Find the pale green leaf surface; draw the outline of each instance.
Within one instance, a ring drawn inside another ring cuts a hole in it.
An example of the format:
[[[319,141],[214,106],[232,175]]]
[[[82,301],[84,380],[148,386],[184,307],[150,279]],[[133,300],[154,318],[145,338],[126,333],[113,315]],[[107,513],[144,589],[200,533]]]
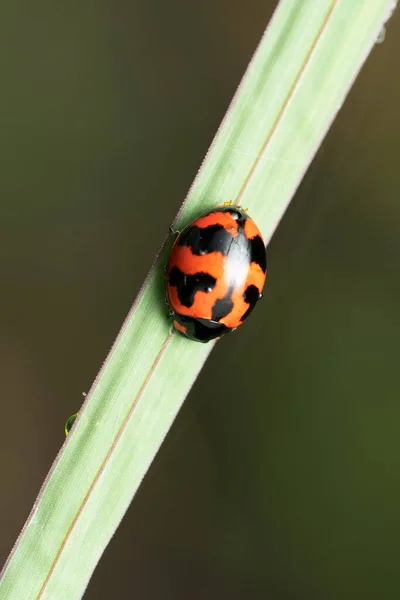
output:
[[[0,583],[0,597],[4,600],[30,600],[35,598],[69,600],[80,598],[101,555],[119,523],[213,345],[195,343],[171,332],[164,300],[164,266],[170,241],[151,272],[85,402],[84,406],[53,467],[10,558]],[[393,0],[282,0],[273,18],[183,206],[176,223],[178,229],[194,217],[230,198],[247,208],[269,241],[296,188],[393,6]]]

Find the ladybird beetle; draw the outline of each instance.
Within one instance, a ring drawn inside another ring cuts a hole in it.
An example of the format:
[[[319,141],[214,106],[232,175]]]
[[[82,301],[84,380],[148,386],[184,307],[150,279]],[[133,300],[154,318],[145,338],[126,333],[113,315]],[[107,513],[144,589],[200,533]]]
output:
[[[262,235],[253,220],[240,208],[233,207],[227,203],[190,222],[178,236],[173,246],[166,270],[167,303],[170,305],[174,328],[190,339],[202,342],[207,342],[236,329],[247,318],[261,296],[266,276],[266,251]]]

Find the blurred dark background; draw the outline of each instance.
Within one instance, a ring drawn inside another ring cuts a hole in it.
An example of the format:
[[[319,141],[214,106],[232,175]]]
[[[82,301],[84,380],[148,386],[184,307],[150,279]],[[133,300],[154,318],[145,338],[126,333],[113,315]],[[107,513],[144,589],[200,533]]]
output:
[[[164,600],[236,599],[312,600],[398,598],[400,594],[400,462],[399,343],[400,327],[399,82],[400,20],[398,12],[389,24],[385,42],[374,49],[269,246],[269,278],[264,300],[239,334],[222,340],[209,358],[142,487],[100,563],[84,598]],[[89,388],[192,181],[276,2],[225,0],[168,3],[163,0],[27,2],[4,3],[0,9],[1,117],[1,307],[0,376],[2,404],[0,526],[0,558],[5,560],[29,512],[41,484],[62,442],[65,419],[81,405],[81,393]]]

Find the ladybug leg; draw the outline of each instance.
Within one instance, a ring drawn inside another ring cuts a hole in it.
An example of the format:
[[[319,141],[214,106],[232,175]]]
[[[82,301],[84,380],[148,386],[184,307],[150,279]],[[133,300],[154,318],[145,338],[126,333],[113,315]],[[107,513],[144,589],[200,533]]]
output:
[[[231,200],[225,202],[224,201],[223,206],[231,206],[233,201]]]
[[[170,304],[168,300],[167,290],[165,290],[164,301],[165,299],[165,304],[168,306],[170,306]]]
[[[171,225],[169,228],[169,232],[171,236],[178,237],[178,236],[180,233],[180,231],[174,230],[174,229]]]

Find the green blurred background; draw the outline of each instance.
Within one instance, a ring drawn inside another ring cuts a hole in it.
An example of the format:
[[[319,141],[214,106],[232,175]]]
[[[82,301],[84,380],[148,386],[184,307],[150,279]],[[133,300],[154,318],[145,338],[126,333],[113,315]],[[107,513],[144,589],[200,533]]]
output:
[[[269,246],[269,279],[264,299],[242,331],[219,342],[196,383],[126,517],[100,563],[84,598],[90,599],[200,600],[397,599],[400,595],[400,430],[399,375],[400,143],[400,17],[397,12],[389,25],[385,42],[374,49]],[[0,376],[2,404],[0,526],[0,559],[5,559],[29,512],[41,484],[62,442],[65,419],[80,406],[83,391],[88,390],[192,181],[276,3],[263,0],[180,0],[38,1],[4,2],[0,10],[1,117],[1,309]]]

